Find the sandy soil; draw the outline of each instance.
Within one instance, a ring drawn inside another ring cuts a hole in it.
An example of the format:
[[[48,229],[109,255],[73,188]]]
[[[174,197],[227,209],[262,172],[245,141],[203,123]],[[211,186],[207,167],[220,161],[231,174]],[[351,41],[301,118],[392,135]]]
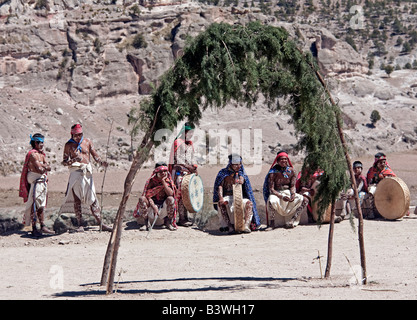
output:
[[[94,227],[83,233],[69,233],[37,239],[32,238],[22,231],[0,235],[0,253],[2,260],[0,267],[0,299],[152,299],[161,300],[184,299],[197,300],[252,299],[259,300],[282,299],[417,299],[416,241],[417,217],[414,213],[414,207],[417,203],[417,171],[410,165],[417,162],[417,150],[413,152],[389,155],[389,162],[393,169],[407,184],[411,193],[411,214],[398,221],[366,220],[364,224],[366,264],[368,277],[368,285],[358,285],[360,260],[356,220],[353,228],[348,221],[343,221],[335,226],[331,275],[330,279],[322,279],[326,264],[329,226],[301,225],[291,230],[279,228],[269,232],[261,231],[243,235],[225,235],[215,230],[201,230],[197,228],[180,228],[174,232],[157,228],[146,238],[146,232],[139,231],[136,224],[130,221],[124,224],[115,280],[115,294],[105,296],[105,288],[99,285],[105,253],[110,233],[100,232]],[[23,206],[17,195],[18,176],[0,177],[0,214]],[[104,206],[118,208],[126,172],[109,172],[106,177]],[[59,207],[63,197],[67,176],[63,174],[50,174],[50,208]],[[132,208],[136,203],[136,196],[150,172],[145,170],[139,174],[127,207]],[[217,168],[201,168],[200,172],[207,188],[211,188]],[[260,191],[266,167],[262,173],[251,180],[254,188]],[[102,175],[96,173],[96,189],[101,190]],[[371,164],[372,159],[363,157],[365,168]]]

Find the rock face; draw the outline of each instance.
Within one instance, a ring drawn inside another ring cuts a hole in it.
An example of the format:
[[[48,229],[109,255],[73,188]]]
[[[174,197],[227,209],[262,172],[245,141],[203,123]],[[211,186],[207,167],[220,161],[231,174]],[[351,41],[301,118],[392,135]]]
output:
[[[47,151],[53,166],[59,168],[63,145],[69,137],[69,127],[76,122],[82,122],[88,136],[94,140],[100,154],[104,152],[108,133],[112,123],[110,147],[111,160],[118,166],[129,166],[128,154],[137,141],[131,139],[126,114],[157,86],[159,77],[180,57],[187,37],[199,35],[210,23],[221,22],[244,24],[255,20],[267,24],[286,28],[303,50],[311,50],[316,57],[322,72],[329,80],[332,91],[341,103],[348,132],[354,136],[355,150],[377,150],[376,146],[362,146],[380,130],[366,127],[373,109],[378,108],[382,116],[381,127],[390,133],[390,144],[377,143],[384,148],[403,150],[413,146],[416,136],[413,123],[400,118],[414,116],[414,112],[417,79],[411,70],[407,75],[408,81],[398,82],[394,73],[389,79],[376,72],[374,77],[366,76],[369,70],[366,59],[345,42],[334,37],[328,29],[301,24],[280,22],[276,17],[262,14],[259,9],[235,9],[207,6],[199,3],[182,1],[180,5],[167,5],[145,8],[130,0],[105,1],[75,0],[35,0],[27,2],[16,0],[0,0],[0,88],[2,92],[0,99],[0,172],[7,174],[19,171],[27,149],[29,135],[39,131],[47,135]],[[263,128],[264,161],[269,161],[276,150],[284,146],[291,148],[297,140],[289,118],[283,114],[272,114],[259,102],[256,109],[244,111],[232,104],[223,111],[206,110],[201,121],[201,128],[207,130],[213,126],[227,127],[235,116],[246,115],[233,125],[237,128]],[[393,108],[401,108],[404,112],[400,114],[393,112]],[[413,51],[408,57],[416,56]]]
[[[71,2],[55,1],[54,5],[50,4],[47,13],[36,8],[36,3],[24,4],[18,1],[12,0],[2,5],[1,11],[4,16],[9,9],[17,15],[8,15],[7,22],[0,32],[0,71],[2,78],[2,86],[13,86],[29,88],[55,87],[60,90],[67,93],[74,102],[89,106],[94,105],[97,99],[136,94],[149,94],[152,84],[157,85],[158,78],[173,64],[174,60],[180,56],[187,36],[195,36],[213,22],[246,23],[252,20],[261,20],[273,25],[280,25],[276,18],[267,17],[259,13],[231,14],[230,10],[201,6],[193,4],[155,8],[151,12],[141,11],[139,16],[129,15],[131,8],[109,5],[106,9],[91,2]],[[318,59],[324,73],[329,74],[348,72],[367,73],[366,62],[346,43],[338,40],[325,29],[313,29],[308,26],[307,37],[315,37]],[[23,12],[23,24],[21,15],[17,18],[18,12]],[[304,26],[298,26],[302,31]]]
[[[18,221],[17,217],[10,214],[4,214],[0,215],[0,235],[6,233],[6,232],[10,232],[22,229],[23,225],[22,223]]]
[[[331,77],[340,74],[346,73],[367,74],[369,70],[368,67],[368,62],[359,54],[346,42],[337,40],[327,29],[321,29],[320,35],[317,35],[315,43],[313,43],[317,51],[317,57],[320,68],[323,74]]]

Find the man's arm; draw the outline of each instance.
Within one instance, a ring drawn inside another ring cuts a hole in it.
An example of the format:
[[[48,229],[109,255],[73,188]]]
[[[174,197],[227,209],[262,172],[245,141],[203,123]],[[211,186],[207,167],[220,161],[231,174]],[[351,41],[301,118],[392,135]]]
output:
[[[38,173],[43,174],[47,172],[47,171],[51,171],[51,167],[47,164],[45,159],[39,159],[38,155],[34,153],[33,152],[30,156],[30,160],[29,160],[33,165],[34,168]]]
[[[283,198],[281,194],[275,190],[275,175],[274,173],[270,173],[268,177],[268,186],[270,193],[276,196],[281,199]]]
[[[162,180],[162,183],[164,187],[164,190],[167,196],[172,196],[174,195],[174,191],[173,190],[166,180],[165,176]]]
[[[290,197],[290,201],[293,201],[295,199],[296,187],[296,172],[294,171],[292,171],[292,175],[290,181],[290,191],[291,195]]]
[[[105,161],[102,161],[100,157],[94,147],[93,143],[90,140],[89,144],[89,148],[91,156],[93,157],[96,162],[100,164],[100,166],[107,167],[108,165],[109,164]]]
[[[78,155],[77,157],[73,158],[71,158],[71,145],[68,143],[66,143],[64,147],[63,155],[63,159],[62,164],[65,166],[71,166],[73,163],[82,161],[82,157]]]
[[[223,186],[221,185],[219,185],[218,190],[219,199],[218,204],[221,205],[224,203],[223,192]]]

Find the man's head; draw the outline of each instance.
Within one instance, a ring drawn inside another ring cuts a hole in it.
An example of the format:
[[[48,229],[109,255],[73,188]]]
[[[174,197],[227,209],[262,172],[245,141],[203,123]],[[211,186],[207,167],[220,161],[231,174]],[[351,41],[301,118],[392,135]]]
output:
[[[242,159],[240,155],[236,154],[232,154],[228,156],[229,160],[230,166],[233,171],[238,172],[240,169],[242,165]]]
[[[355,175],[360,175],[363,169],[363,166],[361,162],[359,161],[355,161],[353,164],[353,170]]]
[[[37,133],[32,136],[33,135],[30,135],[31,141],[30,139],[30,143],[32,147],[33,148],[39,151],[42,151],[44,146],[44,137],[42,134],[38,133]]]
[[[191,140],[191,139],[193,135],[194,130],[194,126],[188,122],[184,124],[184,139],[187,141]]]
[[[81,124],[74,124],[71,128],[71,135],[73,140],[79,143],[83,135],[83,131],[82,126]]]
[[[385,168],[386,164],[386,159],[385,157],[381,157],[380,160],[379,158],[376,165],[379,170],[383,170]]]
[[[378,152],[375,156],[374,166],[376,166],[378,170],[383,170],[386,164],[386,159],[387,159],[385,154],[381,152]]]
[[[277,152],[276,160],[276,164],[281,167],[285,168],[289,166],[293,167],[292,166],[292,164],[289,158],[288,153],[287,153],[284,151],[281,151]]]
[[[277,159],[277,163],[279,166],[284,168],[288,166],[288,158],[285,156],[279,156]]]
[[[168,168],[166,163],[164,162],[159,162],[155,164],[155,168],[154,172],[158,178],[162,180],[163,178],[167,177],[168,173]]]

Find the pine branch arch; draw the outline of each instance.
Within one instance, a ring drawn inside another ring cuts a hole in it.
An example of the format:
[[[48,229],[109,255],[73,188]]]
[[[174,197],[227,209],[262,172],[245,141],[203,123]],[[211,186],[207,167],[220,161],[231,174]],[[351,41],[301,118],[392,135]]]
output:
[[[209,107],[222,108],[232,100],[252,107],[260,95],[264,96],[270,110],[285,109],[291,116],[299,140],[298,149],[304,149],[306,153],[306,164],[312,169],[321,168],[325,172],[319,192],[322,202],[319,207],[324,209],[337,197],[340,191],[347,185],[346,164],[339,136],[336,129],[337,114],[341,114],[338,106],[331,103],[328,96],[316,76],[317,66],[311,54],[301,52],[286,30],[282,28],[262,25],[258,22],[252,22],[247,25],[211,24],[207,30],[188,42],[184,49],[184,53],[162,77],[159,85],[148,100],[142,104],[140,111],[145,123],[151,123],[155,116],[156,110],[161,109],[154,129],[173,129],[178,121],[187,120],[198,124],[204,110]],[[278,99],[287,97],[288,104],[282,106],[278,103]]]
[[[319,168],[324,171],[318,191],[319,202],[318,207],[320,216],[328,206],[336,200],[341,190],[348,185],[346,170],[350,170],[352,186],[356,188],[346,144],[341,136],[340,109],[332,99],[317,71],[317,66],[311,53],[302,53],[284,28],[263,25],[258,22],[252,22],[246,25],[213,24],[195,38],[188,41],[183,54],[161,78],[159,84],[150,97],[142,102],[139,108],[131,109],[129,124],[139,125],[145,133],[125,181],[124,193],[117,213],[114,231],[109,241],[104,264],[101,285],[107,284],[107,294],[112,292],[118,250],[125,207],[137,172],[148,158],[152,147],[158,143],[152,139],[154,133],[160,129],[173,130],[179,121],[187,120],[198,124],[204,110],[209,107],[221,108],[231,101],[241,102],[251,108],[262,94],[270,110],[284,109],[291,115],[296,133],[299,139],[298,148],[304,150],[306,155],[304,165],[312,171]],[[286,97],[287,103],[283,106],[278,103],[278,99]],[[356,193],[357,205],[359,200]],[[365,264],[363,255],[363,269]]]

